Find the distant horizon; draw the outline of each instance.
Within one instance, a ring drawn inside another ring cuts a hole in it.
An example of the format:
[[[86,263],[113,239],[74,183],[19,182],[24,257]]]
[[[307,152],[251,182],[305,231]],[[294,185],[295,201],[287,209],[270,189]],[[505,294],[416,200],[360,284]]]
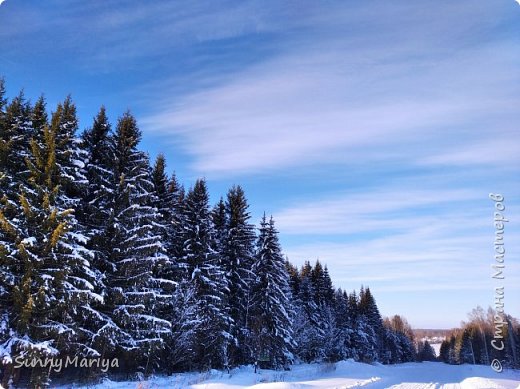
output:
[[[473,308],[493,306],[495,286],[505,286],[505,312],[520,318],[520,134],[519,130],[520,76],[520,6],[513,0],[497,3],[454,2],[296,3],[271,1],[178,3],[162,1],[126,5],[57,0],[43,4],[12,0],[0,1],[0,34],[1,40],[0,77],[5,77],[8,98],[16,96],[21,89],[33,103],[43,92],[50,111],[70,93],[77,107],[81,130],[90,126],[101,105],[105,105],[112,127],[128,108],[135,115],[144,136],[140,148],[148,152],[152,160],[161,152],[166,156],[168,174],[175,172],[186,188],[205,176],[213,205],[235,184],[241,185],[251,206],[251,222],[257,225],[263,213],[274,216],[284,254],[297,266],[318,260],[327,265],[335,287],[348,291],[369,285],[383,316],[403,315],[414,328],[452,329],[459,326]],[[504,232],[505,263],[504,280],[494,280],[494,205],[489,193],[503,194],[507,221]]]

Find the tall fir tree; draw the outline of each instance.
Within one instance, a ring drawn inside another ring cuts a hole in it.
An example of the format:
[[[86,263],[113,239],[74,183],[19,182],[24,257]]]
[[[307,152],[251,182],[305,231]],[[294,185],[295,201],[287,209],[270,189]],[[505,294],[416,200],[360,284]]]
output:
[[[418,361],[435,361],[436,359],[435,351],[428,341],[427,340],[423,342],[419,341],[418,345],[418,349],[417,356]]]
[[[97,351],[89,346],[91,330],[88,324],[93,312],[91,304],[101,297],[93,292],[94,277],[90,267],[90,252],[81,244],[84,240],[74,214],[74,209],[65,207],[67,195],[63,189],[64,178],[57,157],[59,150],[57,140],[62,129],[54,119],[51,127],[43,127],[43,146],[33,139],[31,143],[31,155],[26,159],[29,172],[29,177],[26,183],[20,186],[14,218],[9,219],[4,213],[0,214],[3,229],[15,243],[8,256],[16,265],[17,280],[10,288],[13,321],[10,325],[14,330],[3,349],[12,355],[28,358],[41,358],[49,356],[98,355]],[[30,386],[46,386],[49,382],[49,371],[36,367],[31,370]]]
[[[167,189],[172,201],[172,209],[170,214],[171,220],[171,231],[167,237],[165,244],[169,257],[175,259],[176,263],[176,273],[174,278],[178,281],[186,280],[188,276],[187,264],[183,260],[183,255],[185,235],[184,231],[185,219],[185,191],[184,187],[179,181],[174,172],[171,176],[168,182]]]
[[[368,286],[366,289],[362,286],[360,291],[358,308],[360,316],[362,316],[361,320],[363,324],[370,328],[369,334],[368,338],[374,350],[376,360],[383,353],[384,345],[384,332],[383,321],[375,300]]]
[[[51,116],[51,121],[50,125],[54,135],[56,174],[59,178],[59,188],[62,194],[56,198],[57,206],[66,209],[73,210],[74,217],[69,227],[69,238],[74,245],[73,252],[74,256],[82,257],[86,268],[83,275],[80,266],[74,269],[75,276],[79,279],[88,280],[88,287],[95,297],[90,304],[85,304],[81,316],[77,319],[90,354],[99,355],[94,342],[97,331],[106,321],[99,312],[103,299],[103,285],[100,272],[95,265],[95,253],[89,248],[90,231],[89,226],[85,224],[83,204],[83,195],[88,192],[88,183],[86,172],[87,152],[81,146],[82,140],[77,137],[78,121],[75,104],[69,95],[63,102],[59,104]],[[33,125],[35,129],[35,135],[32,141],[36,148],[42,148],[41,141],[47,143],[44,126],[46,117],[44,97],[40,97],[33,111]],[[42,128],[45,133],[41,136]]]
[[[36,102],[32,109],[31,116],[31,122],[33,130],[33,135],[36,139],[37,137],[43,135],[43,130],[48,124],[48,117],[45,98],[42,94]]]
[[[154,205],[158,212],[157,223],[161,224],[159,231],[161,240],[166,255],[164,256],[162,261],[156,264],[155,269],[155,274],[163,289],[168,293],[172,293],[176,285],[179,278],[179,271],[172,243],[175,232],[174,225],[174,218],[178,211],[176,208],[176,194],[173,187],[174,184],[169,182],[166,172],[166,162],[163,154],[159,154],[154,164],[151,177],[153,184],[155,195]]]
[[[251,324],[252,334],[253,354],[256,360],[260,360],[274,368],[278,368],[288,365],[293,359],[292,351],[294,344],[292,329],[293,311],[291,294],[288,275],[278,239],[278,232],[275,228],[273,217],[267,222],[265,213],[260,224],[259,235],[257,240],[255,260],[253,271],[255,277],[252,290],[252,298],[253,304],[251,308],[252,316]]]
[[[291,288],[291,292],[293,300],[297,295],[298,297],[300,286],[300,277],[299,273],[298,268],[291,263],[287,258],[285,264],[287,271],[289,275],[289,284]]]
[[[175,211],[175,200],[176,195],[175,186],[176,182],[170,183],[166,173],[166,161],[163,154],[159,154],[155,161],[152,172],[152,180],[154,187],[156,199],[154,204],[159,213],[159,220],[164,227],[162,228],[163,234],[162,241],[166,242],[168,237],[172,234],[173,222],[173,214]]]
[[[311,271],[311,279],[314,288],[315,294],[314,298],[317,305],[331,304],[333,299],[333,295],[334,293],[328,270],[324,269],[320,261],[318,259]]]
[[[82,195],[87,189],[88,182],[85,173],[86,152],[80,146],[81,141],[75,136],[78,129],[78,121],[76,113],[76,107],[69,95],[63,102],[59,104],[52,116],[52,126],[59,129],[56,135],[56,162],[61,178],[61,184],[65,195],[62,200],[64,206],[79,209]]]
[[[335,292],[334,303],[334,312],[336,320],[336,329],[329,352],[329,359],[336,361],[351,358],[357,359],[357,355],[353,346],[353,340],[354,332],[351,319],[352,314],[349,302],[349,295],[340,289]]]
[[[405,319],[398,315],[395,315],[391,318],[386,318],[384,321],[383,346],[383,352],[380,357],[380,361],[384,364],[409,362],[414,361],[416,355],[414,343],[413,332],[410,326]]]
[[[27,179],[28,171],[26,168],[25,159],[29,156],[30,142],[33,132],[31,125],[31,108],[29,104],[25,99],[23,92],[21,92],[5,107],[5,112],[2,116],[2,125],[0,128],[0,163],[3,169],[1,174],[2,183],[0,196],[6,194],[8,198],[15,198],[19,190],[18,186],[20,182]],[[1,104],[5,106],[6,100],[0,95]]]
[[[87,155],[85,173],[88,184],[83,196],[82,213],[82,221],[88,230],[89,240],[89,248],[95,253],[95,267],[101,272],[108,270],[110,266],[107,262],[111,249],[107,232],[109,223],[113,218],[115,187],[115,178],[113,169],[114,157],[114,151],[111,132],[111,126],[106,115],[106,109],[102,106],[93,121],[93,125],[82,134],[82,147]]]
[[[249,223],[250,215],[248,209],[248,204],[243,189],[239,186],[234,186],[228,191],[226,205],[227,236],[224,244],[223,261],[223,266],[228,282],[229,291],[227,297],[233,326],[229,331],[238,343],[231,344],[230,356],[233,364],[249,363],[252,361],[250,338],[250,310],[251,300],[250,287],[253,276],[251,270],[253,262],[255,234],[253,225]]]
[[[227,352],[231,335],[227,332],[230,327],[231,321],[225,301],[225,293],[229,291],[226,278],[220,265],[219,254],[215,251],[216,243],[209,205],[209,197],[205,181],[197,180],[194,186],[187,194],[184,207],[185,217],[184,233],[185,238],[184,247],[184,261],[187,265],[189,278],[195,287],[195,294],[197,302],[198,325],[195,357],[201,368],[221,367],[228,366]]]
[[[96,304],[96,310],[104,312],[104,306],[107,295],[106,274],[110,274],[113,269],[109,259],[112,251],[109,230],[114,217],[114,204],[115,182],[113,169],[114,153],[111,130],[111,126],[108,120],[104,106],[102,106],[94,118],[92,126],[84,131],[81,138],[81,145],[86,157],[84,170],[87,183],[83,192],[79,216],[88,237],[87,248],[93,253],[92,264],[92,269],[96,277],[95,288],[103,299]],[[99,350],[101,356],[106,357],[106,344],[111,342],[106,338],[106,330],[111,327],[112,321],[108,315],[99,313],[95,319],[98,324],[92,334],[92,346]]]
[[[322,361],[325,357],[325,351],[323,348],[323,336],[324,334],[319,314],[319,308],[315,301],[315,290],[311,278],[312,266],[307,261],[300,272],[301,282],[300,280],[299,291],[294,303],[295,307],[294,336],[296,344],[296,351],[299,358],[305,362]]]
[[[223,198],[221,197],[219,201],[213,208],[211,212],[211,216],[215,233],[216,249],[218,253],[223,253],[225,249],[225,243],[227,239],[227,227],[228,223],[227,221],[226,206]]]
[[[164,260],[164,253],[157,221],[159,217],[157,210],[153,205],[155,200],[150,168],[147,156],[136,148],[142,136],[134,118],[128,111],[119,119],[114,139],[114,174],[116,182],[114,197],[114,213],[107,232],[110,238],[111,253],[109,259],[110,269],[106,274],[107,297],[104,306],[105,313],[112,320],[105,328],[101,337],[104,341],[103,348],[109,351],[112,356],[120,356],[128,369],[137,369],[149,373],[154,368],[155,358],[160,350],[171,325],[168,321],[156,316],[157,309],[169,296],[163,294],[160,285],[153,276],[154,266]]]

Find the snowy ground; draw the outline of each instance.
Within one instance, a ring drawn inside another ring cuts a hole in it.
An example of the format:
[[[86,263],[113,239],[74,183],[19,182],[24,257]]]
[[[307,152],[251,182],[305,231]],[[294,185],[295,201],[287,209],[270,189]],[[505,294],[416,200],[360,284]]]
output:
[[[132,389],[180,388],[203,389],[231,389],[244,388],[265,389],[330,388],[345,389],[349,388],[378,389],[384,388],[401,389],[476,389],[506,388],[520,389],[520,371],[506,371],[496,374],[490,367],[468,365],[456,366],[432,362],[403,364],[390,366],[361,364],[350,360],[332,365],[295,365],[291,371],[286,372],[263,370],[256,375],[251,367],[245,367],[233,370],[230,374],[214,371],[206,373],[186,373],[168,377],[157,377],[145,382],[108,382],[89,388]]]

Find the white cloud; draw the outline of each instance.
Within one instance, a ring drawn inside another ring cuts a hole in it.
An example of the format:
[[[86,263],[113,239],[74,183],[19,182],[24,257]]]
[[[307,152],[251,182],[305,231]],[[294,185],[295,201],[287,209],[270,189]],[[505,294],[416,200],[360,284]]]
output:
[[[354,163],[364,160],[405,161],[410,164],[418,163],[437,164],[445,162],[473,163],[465,146],[478,145],[505,134],[504,141],[510,144],[501,155],[488,150],[484,163],[496,164],[519,160],[513,146],[520,143],[520,137],[513,125],[519,98],[514,93],[514,86],[519,80],[516,71],[518,59],[508,53],[514,48],[504,43],[465,47],[459,50],[444,48],[432,37],[421,42],[409,36],[410,31],[399,28],[395,42],[381,36],[397,26],[393,25],[384,30],[361,35],[351,34],[342,39],[318,36],[317,42],[297,42],[285,54],[262,62],[224,79],[221,83],[181,97],[165,104],[155,113],[141,121],[146,130],[175,138],[193,159],[192,167],[197,173],[211,176],[252,173],[331,162]],[[454,31],[444,32],[445,40],[463,34],[461,24],[469,29],[473,24],[461,21],[456,26],[448,25]],[[421,31],[416,23],[406,29]]]
[[[412,181],[407,184],[380,189],[372,188],[366,193],[348,193],[330,198],[300,203],[276,213],[277,225],[284,234],[309,234],[316,235],[360,233],[370,231],[383,231],[387,230],[396,231],[432,225],[432,221],[438,220],[439,214],[418,217],[423,207],[434,207],[438,209],[448,205],[452,208],[456,204],[461,204],[477,200],[486,195],[472,190],[444,189],[415,189]],[[451,214],[450,219],[453,223],[457,215]]]
[[[428,165],[432,164],[445,165],[469,165],[473,166],[482,165],[487,165],[495,163],[499,163],[504,169],[516,169],[516,165],[520,162],[520,141],[518,138],[518,131],[504,131],[504,132],[484,141],[474,142],[468,142],[464,148],[455,146],[451,148],[446,148],[445,152],[425,158],[420,162]]]
[[[487,193],[473,189],[448,189],[429,184],[416,188],[418,182],[422,182],[421,177],[415,179],[401,179],[393,184],[373,188],[366,193],[355,192],[338,194],[332,197],[300,202],[274,213],[278,229],[282,232],[283,246],[290,260],[298,264],[318,259],[327,264],[337,286],[348,289],[367,283],[379,291],[472,290],[485,291],[492,288],[490,267],[493,262],[493,230],[492,219],[493,205],[487,198]],[[520,250],[520,232],[515,222],[507,226],[508,288],[518,289],[520,282],[518,261]],[[507,214],[511,221],[517,219],[520,215],[515,196],[513,192],[507,198]],[[512,294],[510,304],[514,303]]]

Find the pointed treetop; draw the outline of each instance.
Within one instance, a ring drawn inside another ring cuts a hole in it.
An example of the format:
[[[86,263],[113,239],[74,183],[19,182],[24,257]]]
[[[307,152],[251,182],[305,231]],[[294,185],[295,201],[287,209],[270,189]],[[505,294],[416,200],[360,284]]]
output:
[[[91,128],[84,131],[82,135],[83,140],[88,144],[90,148],[95,149],[99,142],[100,143],[106,141],[111,129],[110,124],[106,115],[105,107],[101,105],[99,112],[93,120],[93,124]]]
[[[180,196],[181,192],[184,194],[184,189],[182,185],[178,180],[174,171],[171,176],[168,183],[168,192],[174,194],[175,198],[176,196],[178,200],[181,200]]]
[[[250,217],[248,210],[249,206],[246,199],[245,194],[243,190],[240,185],[234,185],[229,191],[227,196],[227,200],[226,207],[228,212],[229,218],[228,222],[229,222],[230,227],[234,227],[238,225],[246,224]]]
[[[310,277],[312,272],[312,267],[309,261],[306,261],[301,270],[301,277],[302,279],[308,277]]]
[[[167,194],[168,190],[168,180],[167,176],[165,172],[166,167],[166,163],[164,155],[162,153],[157,156],[152,171],[152,179],[156,191],[159,196],[163,196]]]
[[[106,114],[106,110],[103,104],[100,108],[98,113],[96,117],[94,118],[93,129],[95,129],[95,132],[99,132],[102,135],[106,136],[110,130],[110,125],[108,121],[108,118]]]
[[[22,124],[17,122],[17,119],[27,117],[30,113],[31,109],[29,104],[26,100],[22,89],[15,98],[11,100],[10,104],[6,107],[6,116],[8,121],[14,121],[10,124],[13,125],[18,126]]]
[[[73,137],[76,132],[78,128],[78,123],[75,104],[74,104],[70,95],[68,95],[64,102],[58,106],[58,111],[60,111],[58,118],[61,129],[66,137]]]
[[[39,133],[41,133],[46,125],[48,125],[48,117],[46,109],[46,103],[45,99],[43,95],[41,95],[34,105],[32,112],[31,118],[34,129]]]
[[[135,117],[127,110],[119,119],[117,125],[116,134],[118,141],[118,148],[123,149],[132,149],[136,147],[139,143],[141,139],[141,132],[138,127]]]
[[[226,224],[226,217],[225,204],[223,198],[221,197],[219,201],[214,207],[212,211],[212,217],[213,223],[216,229],[219,230],[225,228]]]

